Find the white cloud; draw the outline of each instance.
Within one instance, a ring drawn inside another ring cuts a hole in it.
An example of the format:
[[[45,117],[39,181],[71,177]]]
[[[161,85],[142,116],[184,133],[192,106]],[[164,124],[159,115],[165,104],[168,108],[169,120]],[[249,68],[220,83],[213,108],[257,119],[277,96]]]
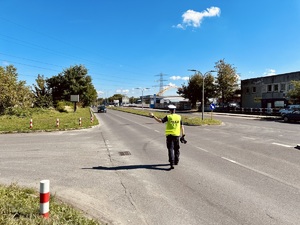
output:
[[[114,92],[118,93],[125,94],[129,93],[129,90],[127,89],[118,89]]]
[[[97,94],[98,98],[99,98],[103,97],[101,98],[105,97],[103,96],[104,92],[99,90],[98,89]]]
[[[189,77],[173,76],[171,76],[170,79],[173,80],[189,80]]]
[[[211,7],[201,12],[198,12],[190,9],[183,13],[182,17],[183,19],[182,23],[175,26],[172,26],[180,29],[184,29],[187,27],[191,26],[195,28],[201,27],[200,26],[204,17],[211,17],[220,16],[221,11],[220,8],[216,7]]]
[[[176,87],[176,85],[170,82],[168,85],[170,87]]]
[[[182,78],[179,76],[171,76],[170,79],[173,80],[180,80]]]
[[[269,76],[276,75],[276,70],[274,69],[266,69],[266,70],[263,75],[265,76]]]
[[[176,25],[173,26],[174,28],[185,29],[185,26],[184,28],[182,24],[178,24],[175,26]]]
[[[99,90],[98,92],[97,90],[97,94],[100,95],[104,94],[104,92]]]

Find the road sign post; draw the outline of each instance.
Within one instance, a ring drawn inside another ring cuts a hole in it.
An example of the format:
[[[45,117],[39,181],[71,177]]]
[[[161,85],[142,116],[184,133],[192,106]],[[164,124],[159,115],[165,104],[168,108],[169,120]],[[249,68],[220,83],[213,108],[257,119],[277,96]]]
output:
[[[71,95],[70,97],[70,101],[73,102],[74,102],[74,114],[76,111],[76,107],[77,109],[76,104],[78,101],[79,103],[79,95]]]
[[[212,103],[210,104],[211,114],[211,121],[213,117],[213,110],[215,109],[215,105]]]

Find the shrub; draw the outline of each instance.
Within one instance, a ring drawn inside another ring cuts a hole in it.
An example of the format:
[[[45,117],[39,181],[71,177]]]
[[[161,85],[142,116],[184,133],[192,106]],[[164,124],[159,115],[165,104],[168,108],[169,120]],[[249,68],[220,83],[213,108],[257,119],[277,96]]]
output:
[[[62,112],[69,112],[65,109],[66,103],[63,101],[59,101],[57,104],[56,109],[57,111]]]

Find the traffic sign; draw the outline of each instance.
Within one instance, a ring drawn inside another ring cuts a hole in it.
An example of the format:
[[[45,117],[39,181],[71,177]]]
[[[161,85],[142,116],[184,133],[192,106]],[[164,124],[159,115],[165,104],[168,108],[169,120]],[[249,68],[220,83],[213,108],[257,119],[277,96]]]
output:
[[[215,106],[212,102],[210,105],[210,109],[213,110],[215,109]]]

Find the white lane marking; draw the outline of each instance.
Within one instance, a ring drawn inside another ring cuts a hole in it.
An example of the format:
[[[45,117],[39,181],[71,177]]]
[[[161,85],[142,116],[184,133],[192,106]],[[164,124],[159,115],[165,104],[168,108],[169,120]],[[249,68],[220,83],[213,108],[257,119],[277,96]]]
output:
[[[153,131],[160,133],[160,131],[156,130]]]
[[[280,146],[285,147],[291,148],[295,146],[293,146],[287,145],[273,142],[272,144]]]
[[[225,157],[220,157],[225,160],[226,160],[235,164],[240,164],[235,161]]]
[[[243,136],[242,138],[246,139],[255,140],[256,138],[249,137]]]
[[[253,168],[237,162],[228,158],[224,157],[220,157],[223,159],[230,162],[247,169],[251,171],[255,172],[262,175],[274,180],[276,180],[276,181],[289,186],[294,188],[300,190],[300,187],[289,182],[288,182],[276,177],[269,174]]]
[[[208,150],[201,148],[197,146],[195,146],[196,148],[202,150],[200,151],[209,152]]]

